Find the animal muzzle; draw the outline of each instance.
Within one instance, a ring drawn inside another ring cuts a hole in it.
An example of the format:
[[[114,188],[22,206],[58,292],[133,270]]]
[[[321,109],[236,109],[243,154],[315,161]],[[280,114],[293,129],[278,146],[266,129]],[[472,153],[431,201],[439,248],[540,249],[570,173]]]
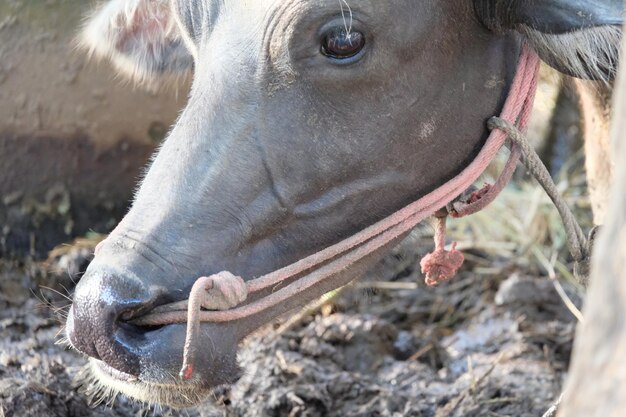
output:
[[[140,343],[145,330],[127,323],[130,318],[152,308],[157,301],[159,292],[153,288],[149,289],[136,279],[111,268],[94,265],[90,267],[77,286],[72,307],[69,312],[66,329],[66,334],[72,346],[77,350],[93,358],[100,360],[109,366],[123,373],[133,376],[138,376],[140,372],[140,355],[136,348]]]

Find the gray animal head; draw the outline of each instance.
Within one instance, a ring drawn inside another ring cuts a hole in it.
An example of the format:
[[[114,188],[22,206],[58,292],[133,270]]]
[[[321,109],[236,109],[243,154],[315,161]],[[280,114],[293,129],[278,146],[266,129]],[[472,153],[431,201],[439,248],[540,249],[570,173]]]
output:
[[[243,337],[281,312],[234,323],[203,325],[203,348],[197,378],[184,383],[175,376],[180,368],[185,325],[144,328],[126,322],[162,304],[186,298],[195,279],[226,269],[249,279],[282,267],[351,235],[435,189],[460,172],[475,156],[486,139],[485,119],[500,112],[514,73],[522,35],[528,38],[547,61],[565,71],[583,77],[605,77],[615,70],[619,31],[610,25],[621,21],[622,10],[609,8],[599,21],[578,12],[586,4],[614,6],[614,2],[531,1],[538,9],[507,7],[524,1],[436,0],[228,0],[110,0],[87,21],[83,40],[95,56],[109,58],[119,70],[139,81],[157,81],[163,77],[193,70],[193,84],[187,105],[144,177],[129,213],[102,246],[76,290],[67,325],[67,336],[74,347],[92,358],[92,371],[98,383],[142,400],[184,406],[199,402],[213,386],[237,380],[236,346]]]

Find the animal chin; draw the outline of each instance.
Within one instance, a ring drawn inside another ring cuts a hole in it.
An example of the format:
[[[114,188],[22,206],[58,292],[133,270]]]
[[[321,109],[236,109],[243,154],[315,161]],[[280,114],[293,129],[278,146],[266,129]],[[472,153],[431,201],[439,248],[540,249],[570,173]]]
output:
[[[88,365],[78,374],[78,382],[83,393],[90,398],[93,404],[110,403],[115,399],[118,394],[122,394],[133,399],[149,404],[167,405],[176,408],[185,408],[194,406],[205,400],[211,393],[212,389],[201,385],[188,383],[174,384],[161,384],[144,381],[137,377],[119,371],[99,360],[90,359]]]

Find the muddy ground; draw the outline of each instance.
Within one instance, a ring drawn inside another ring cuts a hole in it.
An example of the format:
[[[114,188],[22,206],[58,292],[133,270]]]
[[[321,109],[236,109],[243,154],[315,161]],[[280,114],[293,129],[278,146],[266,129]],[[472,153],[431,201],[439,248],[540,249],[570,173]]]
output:
[[[432,231],[426,228],[406,241],[364,278],[309,314],[295,315],[261,331],[242,346],[240,358],[245,374],[236,386],[218,389],[213,398],[198,408],[180,411],[159,407],[144,407],[120,396],[113,402],[95,405],[76,380],[86,359],[54,343],[59,339],[62,311],[56,311],[42,300],[61,308],[69,303],[60,295],[72,290],[73,283],[67,273],[55,274],[36,263],[0,261],[0,417],[94,416],[287,416],[465,416],[541,416],[560,393],[572,346],[575,322],[548,279],[531,270],[514,266],[508,260],[489,257],[479,251],[470,251],[463,272],[452,282],[428,289],[415,268],[420,256],[431,249],[431,240],[424,236]],[[85,268],[78,260],[90,254],[87,248],[62,256],[56,265],[66,272]]]

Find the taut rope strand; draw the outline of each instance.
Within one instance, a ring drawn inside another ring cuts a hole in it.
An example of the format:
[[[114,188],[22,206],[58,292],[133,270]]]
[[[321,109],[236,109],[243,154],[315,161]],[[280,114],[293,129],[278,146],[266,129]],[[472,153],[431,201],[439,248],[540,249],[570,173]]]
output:
[[[566,232],[567,242],[569,251],[576,262],[583,262],[589,257],[587,240],[573,213],[559,192],[557,187],[544,164],[527,139],[521,131],[512,124],[502,118],[494,117],[488,121],[488,126],[491,130],[498,129],[506,132],[513,143],[521,148],[524,157],[523,161],[528,170],[539,183],[550,198],[557,209],[564,225]]]

